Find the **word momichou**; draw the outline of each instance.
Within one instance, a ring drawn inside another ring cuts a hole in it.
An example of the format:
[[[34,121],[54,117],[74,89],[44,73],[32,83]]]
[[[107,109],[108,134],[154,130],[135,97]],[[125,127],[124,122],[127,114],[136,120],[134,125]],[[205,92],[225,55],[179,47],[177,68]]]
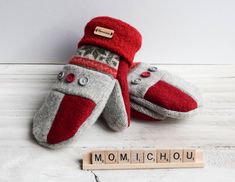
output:
[[[86,153],[83,158],[83,170],[98,169],[134,169],[155,168],[186,168],[203,167],[204,165],[203,160],[203,156],[202,151],[194,149],[151,149],[147,150],[97,150],[90,152]]]

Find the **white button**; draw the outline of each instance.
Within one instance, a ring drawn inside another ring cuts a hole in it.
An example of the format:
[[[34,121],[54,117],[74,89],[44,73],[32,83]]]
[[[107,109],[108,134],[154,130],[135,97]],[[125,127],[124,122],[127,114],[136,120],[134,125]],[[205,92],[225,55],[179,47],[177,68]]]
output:
[[[158,68],[156,67],[150,67],[149,66],[148,71],[152,72],[156,72]]]
[[[140,83],[141,81],[141,79],[139,78],[136,79],[131,81],[132,84],[136,85]]]
[[[64,75],[65,75],[64,72],[60,72],[57,76],[58,81],[59,80],[63,79]]]
[[[87,77],[81,77],[83,78],[79,78],[78,82],[81,86],[85,86],[88,82],[89,81]]]

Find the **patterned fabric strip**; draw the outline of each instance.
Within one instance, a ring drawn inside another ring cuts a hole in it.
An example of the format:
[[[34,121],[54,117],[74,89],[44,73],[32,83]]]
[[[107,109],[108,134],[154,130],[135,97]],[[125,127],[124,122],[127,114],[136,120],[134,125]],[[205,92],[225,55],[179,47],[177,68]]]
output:
[[[70,61],[69,64],[79,65],[85,67],[89,69],[95,70],[101,72],[112,75],[115,79],[116,78],[117,70],[113,68],[106,64],[100,63],[102,62],[97,62],[93,60],[87,58],[79,57],[81,56],[77,56],[73,57]]]
[[[81,57],[93,60],[95,62],[97,62],[105,64],[117,70],[118,69],[120,57],[116,54],[100,47],[89,45],[83,45],[77,49],[76,56],[80,56]]]

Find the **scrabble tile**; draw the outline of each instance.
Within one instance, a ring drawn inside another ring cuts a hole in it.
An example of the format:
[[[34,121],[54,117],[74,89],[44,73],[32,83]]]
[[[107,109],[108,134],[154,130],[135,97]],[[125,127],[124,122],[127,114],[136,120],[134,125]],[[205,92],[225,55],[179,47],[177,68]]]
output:
[[[114,151],[105,151],[105,163],[108,164],[113,164],[117,163],[118,159],[118,151],[116,150],[117,151],[112,150]]]
[[[105,163],[105,155],[104,151],[93,151],[91,155],[92,155],[92,164],[101,164]]]
[[[118,153],[118,163],[130,163],[130,151],[126,150],[120,150]]]
[[[157,155],[157,162],[160,163],[168,163],[170,161],[169,156],[170,153],[169,150],[158,150]]]
[[[144,163],[155,163],[156,161],[156,152],[157,154],[156,150],[148,150],[144,151]]]
[[[144,154],[143,156],[144,152],[143,150],[134,150],[132,151],[131,152],[131,163],[143,163],[144,161]]]
[[[175,163],[179,163],[183,161],[183,150],[179,150],[175,149],[174,150],[170,150],[170,162]]]
[[[183,162],[195,162],[196,152],[196,150],[194,149],[186,149],[184,150],[183,151]]]

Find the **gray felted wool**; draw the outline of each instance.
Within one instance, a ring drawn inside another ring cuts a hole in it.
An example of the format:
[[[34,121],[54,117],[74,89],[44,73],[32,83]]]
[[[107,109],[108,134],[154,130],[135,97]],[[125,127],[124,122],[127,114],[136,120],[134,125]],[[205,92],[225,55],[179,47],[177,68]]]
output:
[[[195,114],[201,109],[202,105],[202,99],[201,95],[199,91],[195,86],[179,77],[173,74],[166,71],[157,69],[158,68],[144,63],[139,63],[130,70],[128,77],[129,91],[131,102],[131,107],[136,111],[157,120],[161,120],[165,117],[168,117],[176,119],[180,119],[193,116]]]
[[[143,63],[136,63],[130,70],[128,75],[128,79],[129,91],[131,101],[130,103],[132,111],[131,116],[145,120],[163,120],[167,117],[177,119],[181,119],[195,115],[201,109],[202,105],[202,99],[201,95],[199,91],[195,86],[179,77],[173,74],[166,71],[157,69],[157,67],[153,66]],[[114,121],[118,122],[118,118],[115,114],[113,115],[109,115],[109,119],[105,120],[112,129],[112,124],[110,124],[110,121]],[[107,111],[106,113],[105,109],[102,114],[105,119],[109,112],[115,113],[115,109]]]
[[[33,134],[37,141],[42,145],[53,149],[62,147],[66,144],[78,139],[81,134],[85,131],[97,120],[104,108],[107,102],[112,102],[115,104],[109,107],[116,107],[117,115],[120,119],[118,124],[113,123],[113,127],[119,130],[127,127],[128,122],[119,84],[113,76],[104,72],[100,72],[96,70],[89,69],[79,65],[67,64],[59,74],[56,82],[52,87],[49,95],[41,107],[36,113],[33,119]],[[83,46],[77,50],[76,60],[81,60],[85,59],[85,64],[88,59],[91,59],[95,62],[103,62],[104,65],[108,57],[109,62],[114,63],[112,66],[114,70],[118,68],[119,57],[111,52],[106,50],[102,50],[100,48],[93,46]],[[70,75],[73,74],[74,78],[68,80],[68,75]],[[105,108],[108,110],[109,106]],[[102,53],[98,52],[102,51]]]
[[[124,109],[125,107],[123,100],[119,98],[122,98],[122,95],[119,83],[116,80],[116,84],[110,97],[103,111],[103,113],[106,113],[103,116],[106,121],[108,121],[107,123],[109,127],[115,131],[120,131],[126,128],[127,128],[128,122],[127,124],[128,119],[127,115]]]

